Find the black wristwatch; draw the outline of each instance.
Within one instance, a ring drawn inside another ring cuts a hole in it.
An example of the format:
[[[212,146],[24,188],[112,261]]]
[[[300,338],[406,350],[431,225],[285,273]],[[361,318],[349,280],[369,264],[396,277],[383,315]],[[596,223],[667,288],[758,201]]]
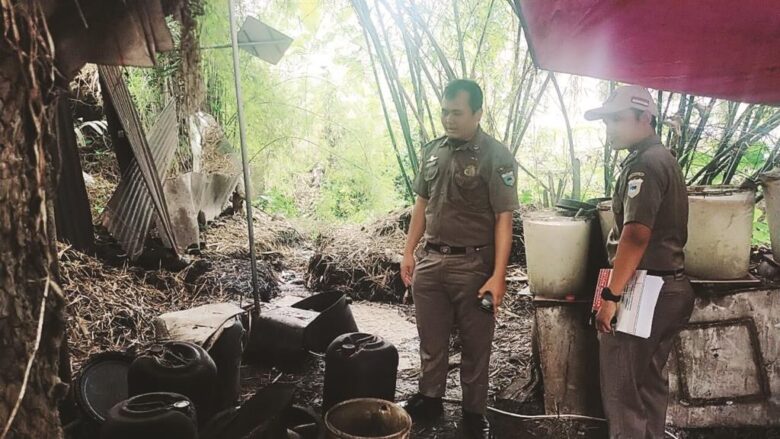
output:
[[[601,298],[604,300],[615,302],[620,302],[622,299],[622,295],[617,295],[613,294],[611,290],[607,287],[604,287],[601,292]]]

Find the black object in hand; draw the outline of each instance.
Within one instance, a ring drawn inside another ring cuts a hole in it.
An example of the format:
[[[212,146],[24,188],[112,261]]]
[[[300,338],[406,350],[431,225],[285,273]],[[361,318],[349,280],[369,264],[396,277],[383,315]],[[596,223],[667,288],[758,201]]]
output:
[[[483,296],[479,304],[480,310],[490,313],[494,313],[494,306],[493,297],[490,292],[486,292]]]

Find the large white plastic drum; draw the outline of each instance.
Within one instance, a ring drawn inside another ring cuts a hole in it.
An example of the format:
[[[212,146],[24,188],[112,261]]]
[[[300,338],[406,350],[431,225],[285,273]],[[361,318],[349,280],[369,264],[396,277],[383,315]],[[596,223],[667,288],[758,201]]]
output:
[[[766,213],[770,234],[772,252],[775,260],[780,260],[780,168],[776,168],[771,171],[761,175],[764,197],[766,205]]]
[[[747,276],[749,268],[755,198],[755,192],[751,189],[743,189],[733,186],[718,185],[720,186],[693,186],[688,188],[689,206],[688,239],[685,249],[685,271],[693,277],[709,280],[720,280],[739,279]]]
[[[564,299],[567,295],[580,293],[585,285],[591,223],[589,219],[563,216],[554,211],[538,211],[529,213],[523,216],[523,228],[530,288],[536,295],[549,298]]]

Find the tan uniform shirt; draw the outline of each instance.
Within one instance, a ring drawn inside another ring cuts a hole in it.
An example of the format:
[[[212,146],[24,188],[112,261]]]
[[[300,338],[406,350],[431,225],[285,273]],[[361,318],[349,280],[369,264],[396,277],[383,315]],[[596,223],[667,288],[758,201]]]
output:
[[[619,238],[625,224],[636,222],[653,229],[649,244],[638,269],[666,271],[684,268],[684,258],[683,249],[687,240],[688,206],[687,190],[681,170],[676,160],[669,150],[662,145],[659,138],[654,135],[631,147],[632,151],[622,164],[621,172],[614,192],[612,206],[615,218],[615,226],[611,232],[608,246],[609,260],[613,262]]]
[[[420,172],[415,181],[415,193],[429,201],[425,211],[426,223],[425,238],[427,242],[457,246],[480,246],[494,243],[495,214],[514,210],[519,207],[517,191],[517,164],[507,147],[479,129],[474,138],[468,142],[451,141],[445,137],[436,139],[424,146]]]

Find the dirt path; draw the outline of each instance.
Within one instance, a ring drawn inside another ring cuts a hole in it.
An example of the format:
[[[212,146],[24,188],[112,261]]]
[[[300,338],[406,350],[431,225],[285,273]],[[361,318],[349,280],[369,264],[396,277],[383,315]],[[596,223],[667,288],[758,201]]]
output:
[[[356,301],[351,304],[352,313],[361,331],[381,336],[395,345],[399,353],[399,366],[396,397],[400,401],[416,393],[419,368],[418,338],[412,305]],[[529,298],[510,293],[506,302],[506,311],[498,319],[491,363],[490,405],[507,410],[517,409],[497,400],[497,395],[510,383],[513,377],[532,365],[530,341],[533,318]],[[311,354],[301,363],[283,370],[277,367],[249,364],[242,365],[243,396],[248,397],[256,390],[272,382],[294,383],[297,387],[296,403],[320,409],[325,364],[322,358]],[[597,423],[566,422],[559,420],[521,420],[491,413],[490,417],[499,430],[500,438],[526,437],[553,438],[604,438],[603,428]],[[414,424],[412,438],[429,439],[460,438],[459,423],[461,417],[459,403],[461,395],[459,381],[460,347],[456,333],[451,342],[445,415],[433,423]],[[281,272],[280,295],[271,302],[280,305],[289,305],[311,294],[303,285],[304,272],[290,270]],[[300,262],[309,254],[306,250],[294,251],[284,257],[291,261],[288,265],[298,270],[306,266]],[[541,403],[537,401],[524,405],[526,414],[541,414]],[[518,293],[523,285],[515,282],[510,290]]]

